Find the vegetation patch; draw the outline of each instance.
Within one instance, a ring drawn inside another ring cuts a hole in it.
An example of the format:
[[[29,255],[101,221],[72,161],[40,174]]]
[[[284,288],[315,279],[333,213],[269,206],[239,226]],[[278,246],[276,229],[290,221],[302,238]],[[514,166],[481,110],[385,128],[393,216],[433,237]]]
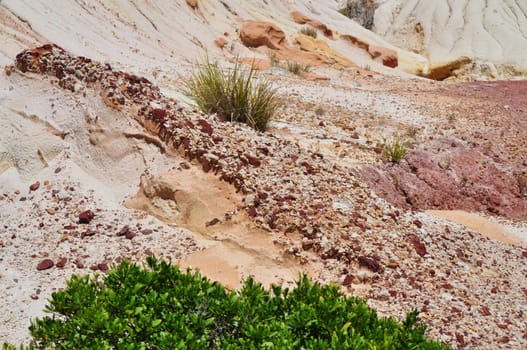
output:
[[[317,37],[317,33],[316,29],[312,27],[306,26],[307,27],[303,27],[300,31],[300,33],[311,37],[316,39]]]
[[[184,82],[184,92],[193,99],[199,108],[206,113],[216,113],[226,120],[245,123],[258,130],[264,130],[271,119],[279,105],[279,100],[276,90],[269,81],[262,79],[257,79],[255,70],[252,66],[246,70],[242,68],[240,62],[236,61],[232,69],[224,70],[216,63],[205,60],[196,70],[189,79]]]
[[[303,72],[307,72],[312,68],[308,65],[303,65],[297,62],[293,61],[287,61],[287,70],[292,73],[296,75],[300,75]]]
[[[72,276],[65,290],[53,293],[45,311],[52,315],[32,321],[30,331],[34,339],[30,348],[49,349],[447,349],[446,345],[424,338],[425,327],[418,324],[417,311],[410,312],[402,323],[393,318],[381,318],[360,298],[344,296],[336,285],[324,286],[312,282],[305,276],[300,277],[292,291],[275,285],[269,292],[251,278],[246,279],[240,291],[229,291],[219,284],[202,277],[196,272],[181,272],[178,267],[149,257],[144,266],[124,262],[103,277]],[[3,349],[16,349],[5,343]]]
[[[396,135],[389,140],[383,139],[381,143],[382,154],[382,158],[387,161],[393,163],[398,163],[408,154],[411,143],[407,140],[402,137]]]

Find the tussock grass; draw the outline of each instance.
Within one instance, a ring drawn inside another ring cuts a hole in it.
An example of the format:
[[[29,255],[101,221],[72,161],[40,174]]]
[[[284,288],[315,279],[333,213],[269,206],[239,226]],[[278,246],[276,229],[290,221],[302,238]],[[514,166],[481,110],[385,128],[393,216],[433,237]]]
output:
[[[301,33],[305,35],[309,36],[313,38],[317,38],[317,33],[316,29],[308,26],[301,28],[300,33]]]
[[[387,161],[393,163],[397,164],[408,154],[411,143],[407,140],[397,135],[388,140],[384,137],[381,143],[382,149],[382,158]]]
[[[308,65],[303,65],[297,62],[293,61],[287,61],[287,67],[286,67],[288,71],[296,75],[300,75],[303,72],[307,72],[310,70],[310,66]]]
[[[241,67],[241,63],[237,61],[232,69],[224,70],[217,64],[205,59],[203,63],[198,65],[191,78],[184,82],[184,93],[191,97],[202,111],[206,113],[216,113],[222,116],[227,120],[245,123],[257,130],[264,130],[271,119],[279,105],[279,101],[276,91],[269,81],[257,78],[255,69],[251,67],[247,69]]]

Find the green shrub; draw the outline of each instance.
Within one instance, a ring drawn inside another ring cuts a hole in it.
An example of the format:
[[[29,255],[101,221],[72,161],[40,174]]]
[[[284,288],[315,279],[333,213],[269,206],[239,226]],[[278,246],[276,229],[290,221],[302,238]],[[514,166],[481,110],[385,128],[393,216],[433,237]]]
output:
[[[184,92],[194,99],[198,107],[206,113],[216,113],[231,121],[243,122],[258,130],[264,130],[274,114],[279,104],[279,100],[276,91],[268,80],[256,80],[256,71],[252,66],[248,70],[243,69],[237,60],[233,69],[224,71],[216,64],[207,60],[193,73],[190,79],[184,82]]]
[[[389,140],[383,139],[381,143],[382,149],[382,155],[383,159],[389,162],[394,163],[399,163],[407,154],[409,150],[410,145],[411,145],[409,141],[401,137],[396,135]]]
[[[300,33],[301,33],[305,35],[315,38],[317,38],[317,33],[316,29],[312,27],[307,26],[302,28],[301,27]]]
[[[305,349],[448,349],[445,345],[425,339],[425,327],[418,324],[417,311],[410,312],[402,324],[392,318],[381,318],[360,298],[344,296],[336,285],[324,286],[312,282],[305,276],[301,277],[292,291],[275,285],[270,292],[249,277],[238,292],[229,291],[220,285],[189,271],[183,273],[177,267],[148,257],[146,267],[124,262],[103,277],[72,276],[65,290],[54,293],[45,310],[50,316],[34,320],[30,327],[34,346],[44,349]]]
[[[287,61],[287,70],[292,73],[296,75],[300,75],[303,72],[307,72],[310,70],[310,66],[308,65],[303,65],[297,62],[293,61]]]

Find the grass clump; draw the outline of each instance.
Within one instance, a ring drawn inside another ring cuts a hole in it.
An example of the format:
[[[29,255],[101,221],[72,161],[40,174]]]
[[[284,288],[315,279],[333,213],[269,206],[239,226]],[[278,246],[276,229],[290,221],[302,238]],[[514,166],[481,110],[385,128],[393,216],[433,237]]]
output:
[[[206,113],[217,113],[227,120],[245,123],[258,130],[264,130],[274,114],[279,105],[279,101],[276,91],[268,80],[256,79],[256,73],[255,68],[243,69],[237,60],[232,69],[223,71],[217,63],[212,63],[206,59],[193,74],[190,79],[184,82],[184,92],[193,99],[199,108]]]
[[[317,37],[317,33],[316,29],[312,27],[307,26],[300,29],[300,33],[311,37],[316,39]]]
[[[72,276],[65,290],[53,293],[45,311],[51,315],[32,321],[30,328],[34,346],[41,349],[291,349],[448,349],[445,345],[427,339],[424,335],[425,327],[419,324],[416,311],[410,312],[402,323],[393,318],[381,318],[360,298],[344,296],[336,285],[324,286],[310,281],[307,276],[301,276],[293,290],[276,286],[267,291],[251,278],[246,279],[240,291],[229,291],[220,285],[189,271],[183,273],[176,266],[148,257],[145,266],[124,262],[101,278]],[[5,344],[3,349],[15,349]]]
[[[303,72],[307,72],[309,71],[311,67],[308,65],[303,65],[297,62],[293,61],[287,61],[287,67],[286,67],[288,71],[296,75],[300,75]]]
[[[387,161],[393,163],[397,164],[408,154],[411,143],[407,140],[397,135],[392,138],[388,140],[384,138],[381,143],[382,153],[382,158]]]

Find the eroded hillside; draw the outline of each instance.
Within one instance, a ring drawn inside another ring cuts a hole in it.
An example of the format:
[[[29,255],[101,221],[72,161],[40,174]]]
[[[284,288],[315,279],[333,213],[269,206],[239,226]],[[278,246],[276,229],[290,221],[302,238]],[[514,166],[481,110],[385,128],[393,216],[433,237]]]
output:
[[[28,319],[40,314],[47,297],[73,273],[104,273],[111,264],[126,259],[138,261],[151,254],[194,268],[234,289],[242,278],[252,275],[264,283],[291,283],[301,271],[322,282],[338,282],[346,292],[364,296],[380,313],[401,316],[416,306],[431,335],[457,348],[483,347],[520,349],[526,346],[527,176],[525,83],[519,82],[457,83],[435,82],[408,74],[426,68],[426,59],[396,47],[339,14],[337,2],[291,3],[270,0],[265,4],[230,2],[185,2],[153,4],[70,1],[61,8],[49,8],[41,2],[3,1],[0,5],[5,21],[0,32],[7,44],[1,48],[5,65],[0,80],[0,164],[1,254],[0,289],[9,311],[2,314],[0,339],[16,342],[27,338]],[[268,69],[261,73],[277,87],[282,103],[267,131],[261,132],[196,111],[180,90],[180,82],[193,67],[190,59],[201,56],[204,48],[228,70],[235,56],[266,61]],[[408,156],[396,165],[382,158],[382,139],[401,136],[410,141]],[[296,75],[288,71],[284,62],[294,59],[315,59],[310,74]],[[256,27],[273,28],[272,39],[258,30],[247,35],[263,43],[252,46],[241,33],[252,28],[246,20],[258,20]],[[297,32],[307,24],[317,29],[318,39],[304,38]],[[396,52],[397,66],[382,60]],[[279,63],[269,62],[272,51]]]

